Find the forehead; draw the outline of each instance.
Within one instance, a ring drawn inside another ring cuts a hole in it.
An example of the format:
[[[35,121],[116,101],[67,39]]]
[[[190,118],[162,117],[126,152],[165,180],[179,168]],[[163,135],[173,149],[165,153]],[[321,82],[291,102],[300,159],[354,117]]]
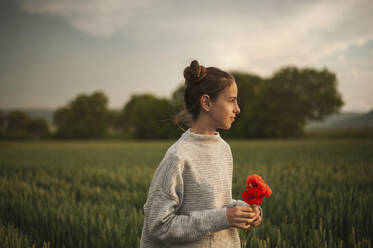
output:
[[[235,82],[233,83],[229,86],[224,89],[222,93],[223,96],[228,97],[237,97],[238,91],[238,89],[236,84]]]

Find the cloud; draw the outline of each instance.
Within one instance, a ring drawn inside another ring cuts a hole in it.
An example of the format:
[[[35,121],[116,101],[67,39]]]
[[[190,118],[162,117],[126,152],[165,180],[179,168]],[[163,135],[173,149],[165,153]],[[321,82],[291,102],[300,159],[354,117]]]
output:
[[[327,0],[305,1],[286,0],[282,1],[253,1],[239,0],[232,3],[218,0],[212,1],[188,1],[158,0],[157,2],[148,0],[131,1],[111,0],[19,0],[22,8],[26,13],[61,17],[71,26],[80,31],[98,36],[109,37],[115,34],[126,34],[127,44],[135,44],[127,60],[142,60],[137,63],[149,70],[157,71],[159,78],[153,76],[150,80],[174,83],[175,77],[187,59],[194,58],[201,59],[205,65],[221,67],[226,70],[243,70],[268,76],[280,67],[291,64],[298,66],[326,67],[336,73],[340,82],[340,90],[346,98],[346,109],[361,108],[366,109],[373,104],[371,97],[364,95],[373,88],[370,85],[373,77],[372,62],[373,49],[369,48],[358,58],[351,58],[348,53],[352,47],[363,47],[368,41],[373,40],[373,30],[370,26],[373,22],[373,3],[369,0],[343,0],[339,1]],[[164,85],[164,89],[171,88]]]
[[[341,51],[346,51],[351,45],[361,45],[373,38],[373,29],[370,27],[373,22],[373,15],[366,13],[365,9],[369,9],[371,4],[367,1],[323,1],[299,7],[295,14],[281,19],[270,18],[271,25],[267,25],[268,19],[262,23],[255,25],[247,25],[245,22],[237,23],[234,29],[217,39],[213,46],[212,54],[218,55],[221,64],[226,64],[234,69],[253,68],[255,72],[267,74],[273,71],[273,69],[286,64],[290,64],[315,66],[323,66],[321,64],[323,59]],[[258,19],[255,20],[246,20],[250,22],[258,23]]]
[[[117,0],[21,0],[20,3],[22,9],[26,12],[32,14],[43,14],[53,16],[63,17],[71,26],[78,30],[98,36],[110,36],[127,25],[131,17],[135,15],[138,9],[148,3],[148,0],[129,1]]]
[[[346,54],[345,58],[342,60],[337,60],[329,59],[329,67],[336,71],[340,90],[343,94],[343,98],[346,104],[343,108],[344,110],[353,111],[369,111],[373,109],[373,99],[371,95],[373,91],[373,84],[371,83],[373,80],[373,63],[372,56],[367,53],[365,57],[357,56],[356,49],[369,51],[369,46],[373,41],[372,39],[371,41],[366,43],[361,46],[355,46],[347,51],[349,52],[340,52],[340,54]]]

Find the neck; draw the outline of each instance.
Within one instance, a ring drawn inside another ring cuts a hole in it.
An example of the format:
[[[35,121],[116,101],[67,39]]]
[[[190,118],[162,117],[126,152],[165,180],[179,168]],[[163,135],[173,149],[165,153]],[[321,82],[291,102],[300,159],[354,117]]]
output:
[[[214,135],[216,133],[216,129],[218,129],[214,126],[210,117],[203,113],[201,113],[199,117],[196,121],[194,121],[191,128],[191,132],[198,134],[210,135]]]
[[[196,133],[191,130],[191,128],[188,128],[186,132],[183,135],[187,138],[193,141],[201,142],[206,143],[213,143],[221,141],[221,137],[219,133],[216,130],[214,134],[206,134]]]
[[[190,130],[192,132],[196,134],[208,135],[212,135],[216,134],[216,129],[212,128],[201,128],[193,126]]]

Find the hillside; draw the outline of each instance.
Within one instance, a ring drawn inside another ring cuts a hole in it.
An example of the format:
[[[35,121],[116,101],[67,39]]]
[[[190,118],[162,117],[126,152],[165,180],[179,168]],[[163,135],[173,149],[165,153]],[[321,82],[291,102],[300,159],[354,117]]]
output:
[[[349,112],[334,114],[321,121],[315,121],[309,122],[306,126],[306,130],[329,129],[355,129],[365,127],[373,127],[373,110],[369,111],[371,112],[365,113],[347,113]]]
[[[328,117],[321,121],[313,121],[309,122],[306,126],[306,130],[331,129],[354,129],[368,126],[373,128],[373,109],[367,113],[345,112],[334,114]],[[52,123],[54,110],[42,109],[36,110],[38,109],[23,109],[29,116],[33,118],[40,117],[46,119],[51,125]],[[10,110],[3,110],[4,112],[8,112]]]

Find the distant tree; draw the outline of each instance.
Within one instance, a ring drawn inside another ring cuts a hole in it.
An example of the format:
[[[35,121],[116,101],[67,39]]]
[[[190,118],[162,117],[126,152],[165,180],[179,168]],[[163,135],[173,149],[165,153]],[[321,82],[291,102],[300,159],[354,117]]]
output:
[[[31,121],[28,126],[28,132],[31,136],[31,137],[39,139],[47,136],[49,132],[49,127],[48,123],[45,119],[41,118],[36,118],[32,120]]]
[[[286,67],[274,73],[273,78],[265,79],[255,100],[250,102],[249,106],[244,105],[248,111],[244,123],[248,128],[248,137],[276,137],[283,138],[303,135],[304,131],[304,127],[307,120],[319,120],[339,110],[343,103],[341,95],[337,90],[337,80],[335,74],[325,69],[320,71],[308,68],[304,69],[298,69],[294,67]]]
[[[14,110],[7,113],[5,118],[7,123],[5,129],[5,135],[7,138],[14,139],[24,139],[29,137],[28,131],[28,127],[31,122],[31,118],[24,112],[20,110]]]
[[[144,139],[148,139],[157,138],[162,139],[171,138],[175,138],[179,132],[176,127],[172,122],[171,117],[174,112],[174,108],[169,100],[165,98],[158,98],[150,94],[142,94],[140,95],[132,95],[130,99],[123,108],[121,116],[119,118],[119,124],[123,133],[135,138]]]
[[[277,131],[273,134],[278,137],[283,137],[296,136],[303,133],[306,121],[311,120],[320,120],[331,114],[338,112],[340,108],[344,103],[341,95],[337,89],[338,82],[335,74],[326,69],[318,70],[308,68],[301,70],[294,67],[287,67],[275,73],[271,80],[265,93],[265,97],[273,99],[272,103],[278,107],[271,112],[276,118],[273,120],[276,126]]]
[[[307,68],[302,70],[295,67],[287,67],[276,72],[271,80],[272,81],[269,88],[272,93],[284,94],[286,92],[295,96],[293,102],[299,104],[298,107],[301,111],[292,110],[298,113],[301,112],[306,120],[320,120],[333,113],[337,112],[344,103],[340,94],[337,89],[338,82],[335,73],[330,72],[326,68],[322,70],[318,70]]]
[[[107,96],[102,92],[98,91],[90,95],[80,94],[66,106],[61,108],[56,111],[53,117],[53,121],[57,128],[57,137],[70,138],[87,138],[102,137],[106,135],[109,127],[109,112],[107,108],[108,100]]]
[[[53,122],[57,129],[57,131],[56,135],[59,137],[72,137],[73,130],[73,125],[70,124],[72,118],[70,117],[72,112],[70,107],[69,106],[65,106],[56,110],[53,115]]]

